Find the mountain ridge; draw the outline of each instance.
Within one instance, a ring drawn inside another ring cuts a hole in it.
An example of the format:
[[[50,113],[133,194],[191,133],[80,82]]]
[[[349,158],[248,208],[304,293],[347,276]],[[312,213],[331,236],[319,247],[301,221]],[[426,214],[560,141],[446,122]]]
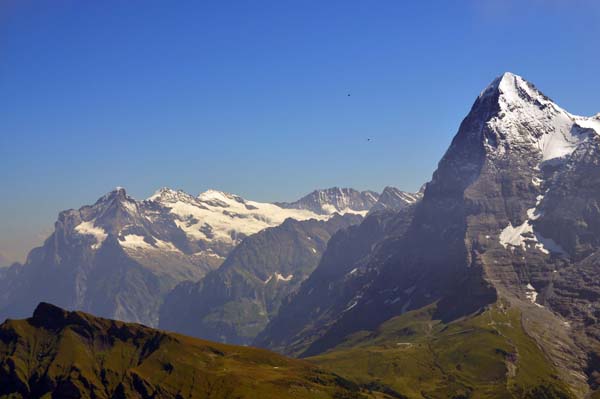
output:
[[[588,381],[598,366],[590,366],[589,360],[597,350],[597,330],[599,285],[588,278],[598,272],[595,260],[599,249],[593,238],[599,233],[600,213],[596,212],[600,152],[598,145],[600,128],[595,119],[572,115],[555,104],[528,82],[515,74],[505,74],[495,80],[477,97],[424,191],[423,199],[416,205],[405,232],[396,237],[383,236],[372,252],[361,261],[368,273],[343,280],[324,280],[319,292],[300,289],[287,306],[311,314],[329,306],[343,309],[342,317],[327,315],[316,325],[295,312],[296,321],[280,316],[271,321],[256,343],[294,355],[315,356],[333,348],[349,336],[362,330],[370,331],[391,318],[437,302],[435,318],[447,323],[462,318],[469,318],[501,301],[520,312],[524,329],[544,351],[550,362],[563,365],[557,371],[580,398],[598,387]],[[347,292],[345,308],[333,301],[323,301],[310,305],[309,297],[328,298],[331,283],[341,292]],[[329,264],[347,267],[341,254]],[[570,203],[576,196],[569,193],[581,193],[584,199]],[[587,262],[575,260],[587,253]],[[313,274],[321,273],[322,263]]]
[[[235,397],[278,398],[291,396],[301,398],[334,398],[365,399],[373,396],[356,384],[302,361],[290,359],[263,350],[219,344],[154,329],[141,325],[100,318],[81,312],[69,312],[50,304],[41,303],[36,308],[32,317],[25,320],[8,320],[0,325],[0,397],[11,398],[53,397],[58,398],[141,398],[157,397],[171,399],[190,397],[231,398]]]
[[[278,202],[276,204],[284,208],[291,209],[303,209],[310,210],[319,214],[329,214],[336,212],[347,210],[352,210],[366,213],[378,200],[379,194],[373,191],[360,191],[349,188],[332,187],[327,189],[317,189],[296,201],[292,202]]]
[[[300,220],[326,220],[338,213],[366,214],[367,210],[351,208],[352,204],[344,204],[344,209],[332,208],[332,213],[320,214],[304,209],[286,209],[273,204],[247,200],[237,195],[210,189],[194,196],[182,191],[163,187],[145,200],[137,200],[128,195],[124,187],[118,187],[102,196],[92,204],[60,212],[53,232],[43,245],[31,251],[24,265],[16,265],[0,273],[0,287],[6,288],[0,298],[0,317],[23,317],[30,313],[38,302],[46,300],[69,309],[82,309],[102,316],[143,323],[152,326],[158,325],[159,309],[166,294],[179,283],[185,281],[197,281],[210,271],[219,267],[231,250],[246,238],[267,228],[278,226],[289,218]]]

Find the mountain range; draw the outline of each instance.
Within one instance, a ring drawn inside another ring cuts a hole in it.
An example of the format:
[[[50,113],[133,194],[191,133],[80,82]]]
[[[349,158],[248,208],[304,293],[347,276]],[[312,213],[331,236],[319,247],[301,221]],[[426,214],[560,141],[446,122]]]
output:
[[[32,251],[26,264],[0,271],[0,315],[30,313],[38,301],[49,301],[68,308],[143,323],[217,341],[258,346],[308,361],[341,376],[339,381],[347,381],[375,396],[405,398],[520,398],[537,399],[600,398],[600,114],[588,118],[569,113],[520,76],[506,72],[491,82],[476,98],[430,180],[418,193],[405,193],[390,187],[380,194],[337,188],[318,190],[295,202],[271,204],[258,203],[212,190],[195,197],[165,188],[143,202],[130,199],[122,188],[106,195],[93,205],[61,213],[55,231],[42,247]],[[22,341],[42,333],[7,322],[14,332],[4,334],[5,347],[14,348],[15,335],[24,330]],[[4,370],[17,370],[7,361]]]
[[[247,200],[235,195],[214,190],[208,190],[195,197],[184,192],[163,188],[145,200],[140,201],[128,196],[124,188],[118,188],[98,199],[94,204],[60,213],[53,233],[42,246],[31,251],[24,265],[17,264],[0,272],[0,319],[26,317],[41,300],[66,308],[86,311],[97,315],[154,326],[159,324],[159,309],[166,295],[178,284],[184,282],[197,282],[207,273],[218,268],[233,249],[247,238],[268,228],[279,226],[287,220],[325,222],[335,215],[345,213],[355,216],[348,219],[357,222],[377,201],[379,195],[368,192],[336,188],[321,190],[335,203],[320,202],[324,209],[318,212]],[[320,240],[313,248],[312,258],[317,259],[325,244]],[[289,286],[294,286],[304,274],[298,272],[296,280]],[[330,227],[323,230],[326,237],[333,231]],[[331,226],[344,226],[335,219]],[[354,200],[363,197],[370,200]]]

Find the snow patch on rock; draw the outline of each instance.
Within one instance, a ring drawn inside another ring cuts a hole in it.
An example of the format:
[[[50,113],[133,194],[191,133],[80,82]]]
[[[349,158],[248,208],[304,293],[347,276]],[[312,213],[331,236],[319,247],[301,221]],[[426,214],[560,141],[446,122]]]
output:
[[[120,241],[120,245],[124,248],[131,249],[156,250],[179,251],[173,244],[154,238],[155,244],[153,245],[149,243],[144,240],[144,236],[133,234],[129,234],[124,236],[122,241]]]
[[[277,272],[268,277],[268,279],[264,281],[264,284],[268,284],[271,280],[280,281],[288,282],[292,280],[294,276],[291,274],[287,276],[283,276],[283,275]]]
[[[500,244],[505,248],[509,246],[516,247],[520,247],[525,251],[533,246],[545,254],[555,253],[566,254],[566,252],[555,242],[552,239],[543,237],[542,235],[534,231],[533,222],[541,216],[541,212],[538,207],[545,196],[539,195],[536,199],[536,203],[535,207],[526,210],[527,218],[521,225],[514,226],[510,223],[504,228],[500,234],[499,239]]]
[[[91,221],[83,222],[76,226],[75,230],[78,234],[85,235],[90,235],[94,237],[96,241],[95,243],[91,245],[91,248],[95,250],[99,249],[108,235],[104,229],[100,227],[94,225],[94,220]]]
[[[535,289],[531,284],[532,283],[528,283],[525,290],[525,295],[528,300],[534,304],[539,307],[543,307],[543,306],[537,303],[538,292]]]

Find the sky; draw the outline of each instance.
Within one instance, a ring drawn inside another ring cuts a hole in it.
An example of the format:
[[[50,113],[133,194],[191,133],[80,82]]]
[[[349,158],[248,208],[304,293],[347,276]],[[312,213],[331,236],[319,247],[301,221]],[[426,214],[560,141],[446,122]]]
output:
[[[600,112],[600,51],[600,1],[569,0],[377,1],[334,0],[274,1],[40,0],[0,0],[0,253],[2,263],[21,259],[51,233],[58,211],[89,204],[118,185],[125,187],[131,196],[142,200],[164,185],[196,194],[212,187],[259,201],[293,200],[317,188],[340,186],[379,191],[389,184],[413,192],[428,180],[479,92],[500,73],[510,71],[525,77],[572,114],[590,115]]]

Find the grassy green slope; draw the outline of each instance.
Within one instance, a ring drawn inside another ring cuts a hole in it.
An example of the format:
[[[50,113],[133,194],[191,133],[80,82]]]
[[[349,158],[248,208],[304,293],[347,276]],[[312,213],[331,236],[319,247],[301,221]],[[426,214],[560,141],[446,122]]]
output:
[[[349,337],[343,344],[324,354],[311,358],[312,362],[336,372],[345,377],[363,384],[375,383],[386,385],[409,398],[512,398],[555,399],[572,397],[567,387],[557,378],[555,370],[533,340],[522,329],[520,312],[516,309],[507,309],[499,304],[479,314],[447,324],[431,319],[436,307],[432,306],[411,312],[384,322],[376,332],[360,332]]]
[[[371,395],[362,395],[358,386],[329,372],[325,372],[308,362],[290,359],[264,350],[213,343],[132,324],[97,318],[80,312],[66,312],[48,304],[45,309],[37,310],[33,318],[25,320],[9,320],[0,326],[0,398],[7,398],[224,398],[258,398],[262,399],[297,398],[365,398]],[[383,397],[377,393],[371,397]]]

